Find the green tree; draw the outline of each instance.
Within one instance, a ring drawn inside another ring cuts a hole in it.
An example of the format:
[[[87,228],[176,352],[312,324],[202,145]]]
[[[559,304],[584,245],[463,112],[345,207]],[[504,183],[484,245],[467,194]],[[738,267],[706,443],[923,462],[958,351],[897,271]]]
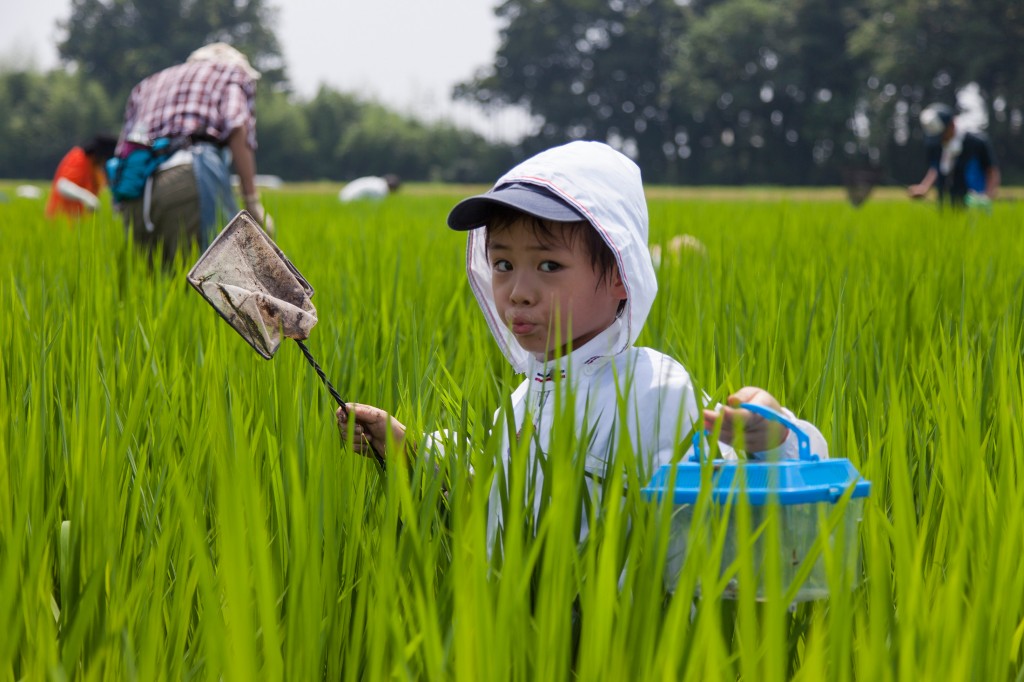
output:
[[[858,152],[850,122],[855,110],[857,89],[863,76],[862,63],[847,56],[846,46],[857,19],[856,3],[833,0],[781,0],[769,4],[754,0],[722,0],[695,7],[685,33],[680,36],[676,64],[665,85],[676,103],[676,144],[686,161],[680,176],[692,182],[713,181],[733,183],[751,181],[802,184],[838,181],[840,167]]]
[[[98,83],[86,80],[79,75],[56,71],[45,74],[21,71],[0,74],[0,177],[32,179],[51,177],[59,161],[72,145],[83,143],[99,132],[117,133],[119,108],[108,99]]]
[[[317,151],[310,136],[308,124],[300,103],[295,102],[287,93],[259,89],[257,93],[257,110],[258,114],[257,131],[258,138],[257,167],[259,172],[297,179],[307,179],[311,177],[301,170],[317,157]]]
[[[457,87],[455,96],[489,106],[522,105],[546,121],[537,138],[524,144],[526,153],[565,139],[595,138],[611,141],[642,160],[645,170],[655,176],[664,175],[665,161],[664,145],[670,126],[669,101],[662,87],[666,71],[672,66],[675,37],[682,29],[683,11],[674,0],[554,0],[539,3],[529,0],[507,0],[495,10],[504,23],[493,67]]]
[[[314,98],[303,107],[311,142],[316,152],[310,167],[310,178],[329,178],[344,179],[340,173],[346,164],[341,156],[340,143],[347,130],[358,122],[367,106],[354,95],[342,93],[322,85]]]
[[[858,150],[850,122],[856,110],[856,93],[863,79],[863,60],[851,59],[846,49],[863,0],[781,0],[769,3],[758,0],[545,0],[507,0],[495,10],[505,24],[493,66],[457,88],[455,95],[487,105],[522,105],[545,120],[539,136],[524,143],[524,152],[565,140],[586,137],[611,141],[639,161],[648,180],[699,182],[821,182],[838,180],[838,166]]]
[[[254,66],[263,73],[263,83],[283,86],[287,82],[281,49],[272,28],[276,21],[276,10],[267,6],[263,0],[208,0],[204,2],[186,2],[173,0],[72,0],[70,18],[57,24],[65,35],[58,45],[61,58],[67,63],[74,64],[83,76],[101,83],[113,98],[122,100],[136,83],[150,74],[185,60],[194,49],[214,41],[228,42],[246,54]]]
[[[793,79],[791,61],[787,52],[793,24],[786,3],[762,3],[750,0],[725,0],[693,13],[686,32],[679,37],[676,64],[667,79],[667,88],[678,105],[675,131],[677,150],[685,161],[682,177],[691,182],[714,181],[734,183],[748,177],[763,159],[770,159],[786,148],[785,133],[792,129],[795,92],[787,96],[784,89]],[[799,141],[791,138],[790,147]]]
[[[425,124],[401,116],[376,103],[366,105],[359,119],[344,131],[334,151],[336,157],[340,163],[338,170],[343,179],[349,180],[362,175],[380,175],[386,173],[395,173],[405,178],[437,179],[441,163],[433,148],[433,131]]]
[[[278,175],[289,180],[351,180],[361,175],[395,173],[406,180],[462,182],[489,182],[513,162],[510,150],[505,145],[491,145],[480,135],[442,123],[427,123],[394,113],[378,103],[362,101],[355,95],[322,87],[309,103],[282,93],[259,93],[259,139],[258,166],[261,171]]]

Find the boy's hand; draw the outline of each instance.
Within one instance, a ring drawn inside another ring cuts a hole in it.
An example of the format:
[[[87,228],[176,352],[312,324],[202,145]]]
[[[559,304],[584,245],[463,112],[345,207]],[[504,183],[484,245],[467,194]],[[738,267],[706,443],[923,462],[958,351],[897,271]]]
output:
[[[748,410],[736,408],[741,403],[753,403],[777,411],[781,410],[781,405],[769,392],[757,387],[744,387],[728,397],[727,404],[720,413],[710,409],[705,409],[703,414],[705,427],[709,431],[713,429],[717,420],[721,417],[723,421],[719,437],[720,441],[731,445],[741,430],[743,435],[743,448],[751,452],[763,452],[779,446],[784,442],[788,434],[788,429],[781,424],[766,419]]]
[[[353,448],[357,453],[367,456],[385,455],[388,429],[391,430],[393,443],[399,452],[404,452],[405,434],[406,429],[402,424],[382,410],[372,406],[349,402],[347,408],[339,407],[335,414],[343,443],[347,438],[349,418],[354,419],[353,432]]]

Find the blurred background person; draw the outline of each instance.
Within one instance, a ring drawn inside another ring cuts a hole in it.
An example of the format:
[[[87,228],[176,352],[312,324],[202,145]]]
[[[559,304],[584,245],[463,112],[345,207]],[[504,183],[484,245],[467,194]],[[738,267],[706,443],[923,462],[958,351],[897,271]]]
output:
[[[153,173],[142,197],[125,201],[121,207],[126,227],[132,231],[136,242],[150,249],[161,243],[165,261],[171,261],[176,250],[196,241],[203,251],[226,221],[238,211],[231,182],[231,165],[238,175],[244,206],[268,232],[273,232],[273,223],[263,206],[255,184],[256,160],[255,91],[260,75],[241,52],[224,43],[212,43],[193,52],[185,62],[150,75],[134,87],[127,102],[123,128],[116,153],[123,159],[135,149],[153,144],[157,139],[168,138],[174,153]]]
[[[109,135],[99,134],[82,145],[73,147],[61,160],[55,172],[49,197],[45,209],[46,218],[52,219],[63,216],[69,220],[77,219],[85,213],[94,211],[100,206],[99,193],[106,184],[104,164],[113,155],[117,139]]]
[[[339,201],[346,202],[364,199],[379,200],[398,190],[401,184],[400,176],[393,174],[387,174],[383,176],[367,176],[356,179],[346,184],[339,193]]]
[[[943,104],[932,104],[921,112],[920,121],[926,136],[928,169],[922,180],[908,188],[908,194],[915,199],[925,196],[932,187],[936,188],[940,205],[947,203],[959,207],[972,204],[988,205],[998,192],[1001,177],[997,158],[988,137],[982,132],[968,131],[958,124],[952,108]]]

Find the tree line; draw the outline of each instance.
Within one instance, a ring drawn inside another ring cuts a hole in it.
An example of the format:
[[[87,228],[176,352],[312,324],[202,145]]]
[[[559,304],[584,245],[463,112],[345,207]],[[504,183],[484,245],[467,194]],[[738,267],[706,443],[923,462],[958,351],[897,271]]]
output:
[[[933,100],[956,104],[958,92],[969,84],[980,97],[982,115],[1009,183],[1024,179],[1024,70],[1024,5],[1003,0],[594,0],[506,0],[495,7],[503,26],[492,64],[454,90],[453,96],[491,110],[516,104],[544,121],[536,133],[514,144],[491,143],[478,134],[444,123],[429,123],[395,113],[383,105],[325,87],[308,101],[294,95],[274,31],[275,10],[262,0],[212,0],[203,4],[178,0],[73,0],[71,16],[61,24],[60,53],[66,67],[47,73],[9,70],[0,74],[0,177],[47,177],[68,147],[100,130],[117,131],[127,91],[142,77],[184,59],[198,44],[224,39],[241,48],[264,74],[258,94],[259,169],[292,180],[344,180],[368,173],[394,172],[409,180],[488,182],[516,161],[545,147],[572,139],[606,139],[638,160],[648,182],[698,184],[837,184],[847,168],[881,168],[883,181],[905,184],[919,179],[924,169],[923,138],[916,115]]]
[[[1024,80],[1024,3],[999,0],[590,0],[504,0],[497,9],[505,24],[493,65],[456,89],[459,97],[491,106],[519,103],[544,118],[545,125],[532,145],[542,146],[564,138],[587,137],[617,140],[640,159],[647,178],[684,183],[735,183],[834,184],[846,167],[879,166],[891,182],[915,182],[924,172],[923,138],[916,117],[933,100],[955,105],[957,91],[974,82],[982,99],[989,132],[1008,178],[1021,178]]]
[[[384,106],[324,86],[308,102],[281,91],[257,89],[258,170],[292,181],[330,180],[345,181],[367,174],[395,173],[407,180],[446,182],[484,182],[497,176],[517,159],[510,146],[490,144],[481,135],[446,123],[428,123],[394,113]],[[49,179],[63,155],[74,145],[88,141],[96,132],[119,133],[125,101],[111,99],[101,83],[80,73],[17,71],[0,73],[0,178]]]

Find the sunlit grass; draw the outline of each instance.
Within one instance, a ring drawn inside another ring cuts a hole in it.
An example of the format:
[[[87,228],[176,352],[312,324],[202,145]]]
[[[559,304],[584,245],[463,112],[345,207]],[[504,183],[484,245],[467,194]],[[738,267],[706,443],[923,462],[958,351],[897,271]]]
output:
[[[450,430],[449,457],[380,476],[374,464],[342,449],[328,394],[292,343],[269,362],[258,357],[184,282],[192,253],[169,272],[154,269],[128,244],[109,209],[74,229],[43,221],[39,202],[0,203],[0,658],[0,679],[649,679],[1013,679],[1021,676],[1024,629],[1024,488],[1021,472],[1024,444],[1024,242],[1019,237],[1024,208],[999,203],[993,215],[937,213],[932,205],[872,201],[856,210],[841,202],[651,200],[652,243],[689,232],[707,248],[662,258],[660,292],[640,342],[676,355],[716,400],[744,384],[762,385],[825,433],[833,456],[848,457],[874,485],[859,527],[861,573],[858,587],[790,609],[786,600],[721,599],[722,524],[701,523],[673,595],[663,590],[668,508],[644,501],[637,486],[609,486],[582,549],[573,540],[581,493],[578,433],[555,429],[544,519],[532,527],[526,508],[511,504],[501,562],[489,556],[484,530],[491,479],[508,475],[517,500],[526,486],[521,455],[506,472],[495,468],[501,440],[488,432],[491,416],[517,382],[491,338],[464,277],[464,236],[444,229],[444,217],[459,195],[395,195],[382,205],[339,206],[331,195],[288,191],[265,197],[278,225],[280,246],[313,285],[320,320],[308,344],[344,398],[392,408],[414,433]],[[743,551],[734,570],[748,576],[753,557]],[[630,476],[628,446],[615,465]],[[694,514],[717,518],[707,504]]]

